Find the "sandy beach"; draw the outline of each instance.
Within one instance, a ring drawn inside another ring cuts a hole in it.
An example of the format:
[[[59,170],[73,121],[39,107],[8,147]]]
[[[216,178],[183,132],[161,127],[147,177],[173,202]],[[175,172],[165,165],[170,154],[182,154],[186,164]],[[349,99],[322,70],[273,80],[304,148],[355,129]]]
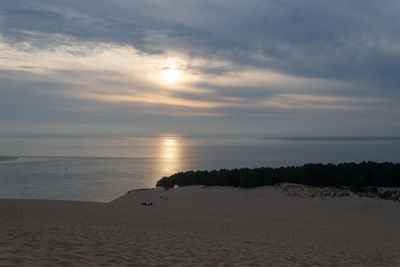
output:
[[[248,189],[225,187],[214,187],[190,186],[165,191],[161,189],[134,190],[110,203],[40,200],[0,200],[0,266],[7,266],[166,266],[400,266],[400,202],[363,198],[351,194],[345,197],[327,197],[291,196],[281,188],[271,186]],[[152,202],[153,206],[142,206],[143,202]]]

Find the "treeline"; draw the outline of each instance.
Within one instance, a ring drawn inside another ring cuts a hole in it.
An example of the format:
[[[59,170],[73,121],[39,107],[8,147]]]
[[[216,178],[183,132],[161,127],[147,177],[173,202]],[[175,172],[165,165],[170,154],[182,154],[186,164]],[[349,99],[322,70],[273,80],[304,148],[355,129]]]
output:
[[[306,164],[302,166],[296,166],[272,168],[264,167],[252,169],[246,168],[228,170],[226,169],[207,171],[190,171],[177,173],[168,177],[164,177],[157,182],[157,186],[168,188],[174,187],[174,185],[183,186],[193,185],[220,186],[253,187],[268,185],[274,185],[278,183],[292,183],[323,187],[328,186],[373,187],[400,187],[400,163],[394,163],[386,162],[382,163],[372,162],[363,162],[359,163],[323,164]]]

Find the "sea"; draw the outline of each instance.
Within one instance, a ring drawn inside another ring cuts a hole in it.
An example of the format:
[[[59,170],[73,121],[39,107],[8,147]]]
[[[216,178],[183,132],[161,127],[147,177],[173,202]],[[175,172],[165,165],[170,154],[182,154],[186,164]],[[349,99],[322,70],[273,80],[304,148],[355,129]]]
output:
[[[0,198],[21,199],[42,199],[108,202],[133,189],[153,188],[160,178],[179,172],[191,170],[204,170],[263,167],[296,166],[308,163],[333,163],[371,161],[384,162],[400,162],[400,138],[394,137],[256,137],[193,138],[174,136],[154,137],[94,138],[83,137],[65,138],[44,137],[0,138],[0,156],[15,156],[17,159],[0,161]]]

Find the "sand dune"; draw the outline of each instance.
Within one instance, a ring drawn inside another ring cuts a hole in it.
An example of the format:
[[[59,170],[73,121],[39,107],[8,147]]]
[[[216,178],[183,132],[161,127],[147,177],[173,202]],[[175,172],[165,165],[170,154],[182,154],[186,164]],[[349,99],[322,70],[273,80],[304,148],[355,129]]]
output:
[[[198,186],[167,190],[157,189],[132,191],[110,203],[101,203],[62,201],[0,200],[0,266],[22,266],[87,265],[172,266],[379,266],[400,266],[400,204],[393,201],[379,200],[352,195],[344,197],[327,197],[289,196],[277,187],[263,187],[252,189],[245,189],[226,187],[206,187]],[[142,206],[141,202],[152,202],[154,206]]]

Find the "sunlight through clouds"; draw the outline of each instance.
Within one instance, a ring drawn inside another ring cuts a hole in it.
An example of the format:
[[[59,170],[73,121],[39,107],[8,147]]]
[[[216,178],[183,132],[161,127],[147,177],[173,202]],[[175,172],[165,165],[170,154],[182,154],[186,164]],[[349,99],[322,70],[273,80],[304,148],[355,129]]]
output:
[[[130,125],[135,132],[139,125],[149,125],[148,121],[156,121],[160,128],[147,126],[157,133],[177,128],[196,134],[203,124],[212,124],[215,132],[231,132],[233,128],[243,133],[262,126],[265,131],[287,131],[285,120],[290,117],[309,118],[309,124],[313,125],[315,115],[334,120],[345,118],[349,126],[355,121],[360,122],[360,128],[370,129],[365,119],[373,116],[396,122],[400,114],[398,99],[399,41],[395,31],[398,12],[397,2],[390,0],[383,6],[369,1],[363,10],[354,2],[340,2],[344,9],[338,9],[336,2],[291,1],[287,2],[261,1],[251,3],[240,1],[182,1],[177,8],[160,1],[119,1],[115,3],[90,0],[84,2],[71,0],[67,2],[39,0],[28,1],[4,1],[0,15],[0,113],[13,114],[1,123],[11,125],[23,121],[36,120],[47,125],[63,121],[71,123],[78,118],[90,123],[94,121],[105,124],[118,123],[120,128]]]
[[[159,63],[160,67],[160,71],[159,76],[158,74],[161,83],[166,84],[173,84],[181,82],[184,78],[184,73],[185,65],[184,61],[180,61],[176,59],[168,59],[163,62]]]
[[[197,60],[190,60],[190,67],[183,55],[181,59],[164,55],[147,55],[139,54],[133,47],[91,43],[58,46],[51,50],[41,50],[37,49],[29,52],[10,46],[0,41],[0,46],[5,53],[0,64],[0,69],[16,70],[34,74],[36,80],[43,80],[61,83],[68,85],[68,89],[52,91],[48,93],[76,99],[83,99],[111,104],[126,103],[136,103],[156,105],[184,107],[195,110],[186,110],[185,116],[192,114],[196,116],[219,116],[225,113],[217,110],[225,108],[269,108],[339,110],[343,109],[354,110],[362,108],[362,98],[354,101],[347,97],[299,94],[294,92],[282,94],[272,88],[284,88],[296,91],[299,87],[315,88],[322,84],[329,85],[329,81],[292,76],[267,70],[260,70],[252,68],[242,68],[237,71],[230,71],[215,76],[211,76],[195,71],[203,66],[218,66],[211,61]],[[238,88],[250,96],[252,88],[271,88],[263,91],[273,94],[264,99],[236,97],[228,95]],[[224,94],[218,93],[216,88],[225,88]],[[85,51],[85,53],[74,53],[70,51]],[[375,103],[371,97],[370,103]],[[171,114],[177,114],[171,109]]]

